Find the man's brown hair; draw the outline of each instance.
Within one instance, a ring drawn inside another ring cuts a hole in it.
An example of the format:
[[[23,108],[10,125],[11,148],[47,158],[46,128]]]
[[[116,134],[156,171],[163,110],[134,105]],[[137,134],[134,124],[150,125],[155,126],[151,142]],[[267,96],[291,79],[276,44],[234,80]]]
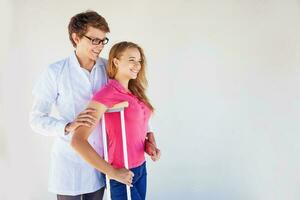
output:
[[[110,32],[109,26],[108,25],[104,17],[103,17],[96,12],[94,11],[88,10],[88,11],[77,14],[71,18],[71,19],[68,26],[69,38],[72,43],[73,46],[76,47],[76,43],[73,41],[72,37],[72,33],[76,33],[80,38],[84,36],[86,33],[88,29],[88,27],[91,27],[99,29],[104,32]]]

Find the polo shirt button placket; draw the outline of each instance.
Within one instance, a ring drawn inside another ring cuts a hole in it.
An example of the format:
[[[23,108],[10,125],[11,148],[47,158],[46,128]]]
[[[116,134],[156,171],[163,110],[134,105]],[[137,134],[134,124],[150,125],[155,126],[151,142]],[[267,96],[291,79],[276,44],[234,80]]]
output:
[[[142,108],[144,116],[144,121],[146,121],[146,114],[145,107],[144,106],[140,107]]]

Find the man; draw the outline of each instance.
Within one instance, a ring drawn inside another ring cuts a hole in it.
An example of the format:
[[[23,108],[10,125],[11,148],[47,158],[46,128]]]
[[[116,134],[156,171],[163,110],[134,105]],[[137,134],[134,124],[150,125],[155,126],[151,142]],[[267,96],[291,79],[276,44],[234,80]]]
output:
[[[76,15],[71,18],[68,28],[69,32],[69,38],[76,50],[67,58],[50,65],[41,76],[33,90],[33,94],[35,98],[31,113],[30,123],[33,130],[44,135],[51,136],[56,136],[52,151],[49,184],[49,191],[57,194],[57,200],[76,200],[83,199],[87,200],[102,199],[103,197],[105,183],[103,174],[92,167],[87,163],[74,151],[70,145],[70,141],[72,136],[72,132],[79,126],[89,126],[97,124],[95,129],[89,138],[90,145],[96,150],[99,155],[103,156],[103,149],[101,137],[101,129],[92,114],[95,110],[89,109],[84,110],[94,93],[104,86],[107,82],[106,71],[105,67],[108,62],[104,59],[98,57],[108,40],[106,36],[110,31],[109,27],[105,19],[97,13],[93,11],[87,11]],[[108,174],[118,180],[120,180],[125,177],[130,177],[130,171],[125,169],[111,169],[113,174]],[[155,161],[160,155],[159,150],[150,152],[150,150],[146,152],[150,154]],[[154,135],[149,131],[148,136],[149,143],[155,145]],[[53,104],[58,112],[59,117],[55,117],[51,115],[51,111]]]

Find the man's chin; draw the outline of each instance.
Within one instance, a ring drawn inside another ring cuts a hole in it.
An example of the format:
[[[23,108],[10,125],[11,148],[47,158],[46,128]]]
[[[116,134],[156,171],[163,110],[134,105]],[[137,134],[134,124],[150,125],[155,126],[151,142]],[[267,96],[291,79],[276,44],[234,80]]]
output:
[[[94,56],[90,56],[90,59],[94,61],[96,61],[99,57],[99,55],[95,56],[97,55],[92,55]]]

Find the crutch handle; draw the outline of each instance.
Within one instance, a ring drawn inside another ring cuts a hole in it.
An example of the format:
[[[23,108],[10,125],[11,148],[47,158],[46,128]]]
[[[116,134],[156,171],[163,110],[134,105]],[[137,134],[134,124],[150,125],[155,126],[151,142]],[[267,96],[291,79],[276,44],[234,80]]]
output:
[[[130,105],[129,104],[127,101],[123,101],[125,102],[121,102],[114,105],[110,108],[106,110],[106,113],[117,112],[119,112]]]

